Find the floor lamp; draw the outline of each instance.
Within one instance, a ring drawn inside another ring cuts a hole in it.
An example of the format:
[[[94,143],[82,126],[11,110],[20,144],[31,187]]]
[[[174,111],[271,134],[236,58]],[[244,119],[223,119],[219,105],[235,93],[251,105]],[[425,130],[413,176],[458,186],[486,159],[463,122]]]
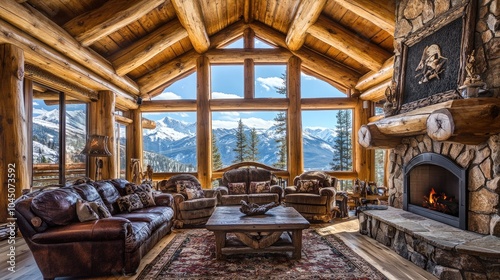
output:
[[[95,164],[96,164],[94,180],[101,180],[101,169],[103,166],[103,160],[99,157],[110,157],[111,153],[109,152],[107,143],[108,141],[108,136],[100,135],[90,135],[87,139],[86,145],[84,149],[81,153],[86,155],[89,157],[95,157]]]

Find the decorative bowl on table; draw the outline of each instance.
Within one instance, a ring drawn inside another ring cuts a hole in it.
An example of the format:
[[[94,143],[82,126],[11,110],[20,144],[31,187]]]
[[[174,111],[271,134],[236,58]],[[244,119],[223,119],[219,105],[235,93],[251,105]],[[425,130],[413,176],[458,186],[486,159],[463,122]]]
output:
[[[269,204],[260,205],[253,203],[247,203],[246,201],[242,200],[241,199],[240,204],[241,204],[240,211],[246,215],[260,215],[265,214],[268,210],[273,208],[279,206],[279,204],[275,202],[267,203]]]

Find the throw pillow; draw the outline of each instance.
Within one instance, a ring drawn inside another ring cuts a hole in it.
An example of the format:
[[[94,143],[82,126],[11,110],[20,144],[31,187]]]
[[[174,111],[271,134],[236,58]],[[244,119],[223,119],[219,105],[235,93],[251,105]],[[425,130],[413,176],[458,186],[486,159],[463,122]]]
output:
[[[297,192],[319,194],[319,181],[317,180],[299,180],[297,188]]]
[[[270,181],[262,181],[260,182],[250,182],[249,191],[249,193],[269,193],[270,191]]]
[[[104,205],[103,203],[96,201],[92,202],[89,202],[90,207],[94,210],[94,212],[98,214],[99,218],[106,218],[111,217],[111,213],[109,211]]]
[[[119,198],[117,201],[119,207],[121,212],[127,211],[130,212],[133,210],[139,209],[143,208],[143,205],[138,195],[134,193],[134,194],[127,195]]]
[[[151,186],[146,184],[136,185],[131,183],[126,185],[125,190],[127,194],[134,194],[134,193],[138,195],[143,205],[143,207],[148,207],[156,205],[154,199]]]
[[[92,208],[87,201],[78,200],[76,204],[76,211],[79,221],[82,222],[96,220],[100,219],[98,215]]]
[[[203,190],[202,190],[200,185],[195,183],[195,182],[187,180],[181,180],[176,182],[177,192],[181,194],[188,200],[200,198],[204,198],[205,196]]]
[[[246,194],[246,183],[244,182],[239,182],[235,183],[228,183],[228,190],[230,195],[239,194]]]

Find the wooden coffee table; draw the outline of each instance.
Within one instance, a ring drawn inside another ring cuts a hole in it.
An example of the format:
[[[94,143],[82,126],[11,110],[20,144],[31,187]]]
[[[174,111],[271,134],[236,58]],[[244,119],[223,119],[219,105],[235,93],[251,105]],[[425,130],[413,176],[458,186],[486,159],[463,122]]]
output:
[[[278,252],[291,251],[293,259],[300,259],[302,246],[302,230],[310,227],[310,223],[299,214],[294,208],[281,206],[270,209],[265,215],[247,216],[239,211],[240,206],[218,206],[206,224],[207,229],[214,232],[216,245],[216,259],[223,259],[225,255],[247,253]],[[235,245],[227,243],[227,233],[233,233],[241,242]]]

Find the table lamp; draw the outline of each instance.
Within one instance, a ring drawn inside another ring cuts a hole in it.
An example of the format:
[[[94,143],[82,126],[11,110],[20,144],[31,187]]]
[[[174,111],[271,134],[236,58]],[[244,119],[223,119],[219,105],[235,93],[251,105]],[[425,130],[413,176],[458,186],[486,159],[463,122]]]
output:
[[[95,179],[96,181],[101,179],[101,169],[103,166],[103,161],[98,157],[107,157],[112,156],[108,149],[107,144],[108,140],[108,136],[100,135],[90,135],[87,139],[86,145],[81,154],[84,154],[90,157],[96,157],[95,162],[96,166],[95,173]]]

